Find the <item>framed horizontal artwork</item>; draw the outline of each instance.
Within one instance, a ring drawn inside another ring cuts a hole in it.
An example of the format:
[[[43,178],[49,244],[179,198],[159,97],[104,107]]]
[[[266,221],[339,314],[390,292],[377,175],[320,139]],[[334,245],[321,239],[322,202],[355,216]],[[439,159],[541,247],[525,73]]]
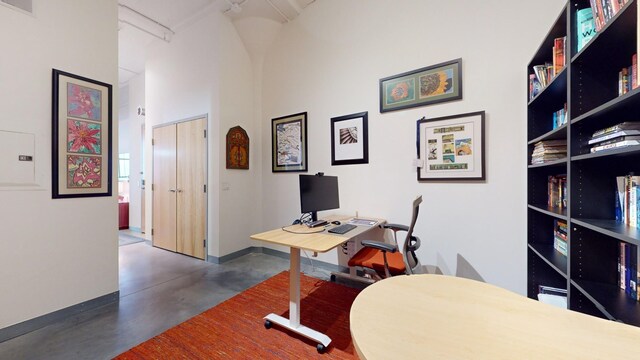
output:
[[[272,172],[302,172],[307,171],[307,112],[295,114],[272,119]]]
[[[461,67],[462,59],[457,59],[380,79],[379,83],[380,101],[380,113],[428,105],[462,99],[462,71]]]
[[[331,165],[364,164],[368,163],[368,111],[354,114],[331,118]]]
[[[469,180],[485,180],[485,159],[484,154],[485,144],[484,133],[485,111],[428,119],[423,118],[417,121],[417,151],[421,166],[418,170],[418,181]]]
[[[112,196],[112,85],[58,70],[53,69],[52,137],[52,198]]]

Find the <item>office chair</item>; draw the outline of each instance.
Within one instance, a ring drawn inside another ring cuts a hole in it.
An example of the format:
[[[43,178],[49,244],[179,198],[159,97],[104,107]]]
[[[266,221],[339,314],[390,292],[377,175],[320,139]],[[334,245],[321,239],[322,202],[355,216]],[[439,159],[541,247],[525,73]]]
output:
[[[419,269],[421,265],[415,253],[420,246],[420,239],[412,234],[418,216],[419,206],[422,201],[422,196],[418,196],[413,202],[412,217],[410,226],[395,224],[384,224],[380,227],[393,231],[395,245],[383,242],[370,240],[364,240],[360,243],[364,246],[348,261],[348,265],[362,268],[364,272],[376,280],[392,276],[404,274],[414,274]],[[401,253],[398,243],[397,235],[399,231],[407,232]]]

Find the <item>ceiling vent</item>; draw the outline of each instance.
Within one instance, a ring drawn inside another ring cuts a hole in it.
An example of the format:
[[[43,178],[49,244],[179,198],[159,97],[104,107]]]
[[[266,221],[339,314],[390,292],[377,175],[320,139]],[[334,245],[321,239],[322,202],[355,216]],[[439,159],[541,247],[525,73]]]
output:
[[[33,14],[33,7],[32,0],[0,0],[0,4],[4,4],[8,5],[13,8],[21,10],[30,14]]]

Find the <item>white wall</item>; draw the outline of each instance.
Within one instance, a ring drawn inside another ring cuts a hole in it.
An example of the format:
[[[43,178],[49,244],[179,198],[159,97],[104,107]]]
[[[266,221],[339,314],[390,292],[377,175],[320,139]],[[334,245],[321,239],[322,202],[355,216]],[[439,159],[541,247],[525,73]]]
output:
[[[288,224],[299,215],[298,174],[275,174],[270,171],[271,118],[304,111],[308,111],[308,135],[309,175],[320,171],[339,176],[341,213],[380,216],[391,222],[407,223],[411,217],[410,204],[414,196],[421,194],[425,197],[415,232],[423,240],[419,255],[424,265],[437,266],[442,273],[473,277],[475,271],[486,281],[522,293],[526,287],[526,126],[526,65],[563,6],[564,0],[543,0],[534,5],[497,0],[478,1],[460,0],[447,1],[425,0],[384,1],[336,0],[314,2],[296,20],[284,27],[265,57],[263,85],[262,159],[263,167],[263,228],[273,228]],[[418,183],[412,161],[416,156],[416,121],[422,117],[432,118],[482,110],[486,110],[486,182],[458,182]],[[383,114],[379,112],[378,79],[457,58],[463,58],[463,100]],[[369,165],[332,166],[330,162],[330,118],[362,111],[369,111]],[[337,254],[321,254],[320,260],[336,263]]]
[[[0,275],[0,310],[0,329],[8,326],[114,292],[118,290],[117,213],[116,196],[51,200],[51,107],[52,67],[113,85],[113,156],[117,156],[118,123],[117,50],[117,2],[113,0],[98,0],[89,2],[68,0],[34,2],[34,18],[0,5],[0,41],[4,55],[0,57],[1,78],[0,87],[0,130],[34,133],[36,141],[35,161],[36,179],[42,191],[0,191]],[[117,193],[115,170],[113,176],[114,185],[113,192]]]
[[[250,149],[250,170],[225,170],[225,137],[229,128],[240,124],[247,132],[251,140],[254,136],[252,78],[251,63],[242,43],[229,19],[215,10],[201,16],[192,24],[177,31],[171,43],[162,43],[150,51],[146,66],[146,138],[151,139],[152,127],[158,125],[205,114],[209,116],[208,129],[208,146],[209,150],[208,167],[208,227],[209,255],[219,257],[250,246],[249,235],[255,232],[259,211],[255,204],[255,199],[260,197],[256,182],[256,162],[260,159],[253,144]],[[148,181],[151,180],[152,150],[149,145],[146,150],[148,160],[145,165]],[[151,224],[151,191],[147,185],[147,206],[148,212],[147,224]],[[223,190],[221,184],[228,185],[228,190]]]
[[[129,136],[128,134],[129,145],[127,151],[130,155],[130,167],[129,190],[130,194],[129,205],[129,226],[133,229],[141,229],[141,180],[144,176],[143,171],[143,154],[141,141],[142,137],[142,126],[145,122],[145,117],[137,114],[137,108],[140,106],[145,107],[145,78],[144,73],[135,76],[128,81],[128,106],[127,110],[129,114],[128,126]]]

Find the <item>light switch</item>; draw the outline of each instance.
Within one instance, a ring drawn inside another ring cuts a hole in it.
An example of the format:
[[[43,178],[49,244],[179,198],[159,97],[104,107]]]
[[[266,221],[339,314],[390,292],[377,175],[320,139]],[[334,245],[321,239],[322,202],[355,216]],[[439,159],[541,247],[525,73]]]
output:
[[[35,163],[34,159],[35,145],[35,134],[6,131],[0,130],[0,185],[31,185],[35,183]]]

